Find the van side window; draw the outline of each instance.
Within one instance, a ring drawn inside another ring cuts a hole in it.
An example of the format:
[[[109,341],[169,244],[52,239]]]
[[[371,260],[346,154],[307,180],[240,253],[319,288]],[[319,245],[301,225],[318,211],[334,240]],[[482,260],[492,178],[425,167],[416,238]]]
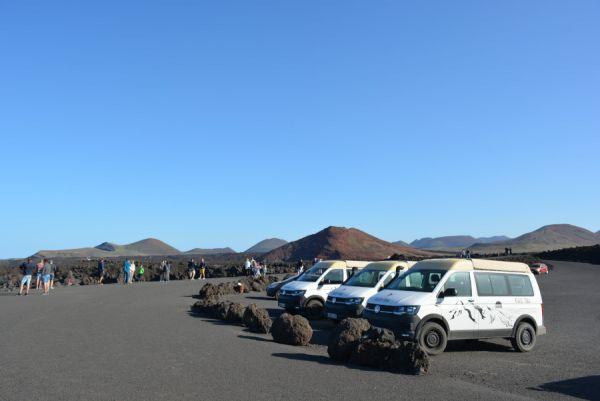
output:
[[[340,284],[343,282],[344,276],[344,271],[341,269],[333,269],[327,273],[323,279],[323,283],[328,282],[331,284]]]
[[[444,286],[443,291],[449,288],[453,288],[457,290],[457,296],[470,296],[472,295],[470,275],[469,272],[456,272],[449,277]]]
[[[508,286],[506,278],[507,274],[481,273],[475,273],[475,279],[477,290],[479,296],[508,296],[510,295]]]
[[[507,276],[511,295],[516,296],[533,296],[534,294],[532,286],[529,277],[525,275],[511,274]]]

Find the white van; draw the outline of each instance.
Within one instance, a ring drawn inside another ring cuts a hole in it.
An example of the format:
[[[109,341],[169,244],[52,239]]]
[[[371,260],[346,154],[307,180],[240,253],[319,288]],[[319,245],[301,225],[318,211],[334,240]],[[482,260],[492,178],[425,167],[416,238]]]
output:
[[[326,300],[325,309],[325,314],[327,318],[335,320],[340,320],[347,317],[357,317],[361,315],[367,302],[367,299],[374,295],[401,272],[413,266],[417,262],[409,261],[382,261],[368,264],[366,267],[351,277],[338,288],[330,292]]]
[[[433,355],[443,352],[448,340],[495,338],[509,338],[514,348],[522,352],[530,351],[535,346],[536,336],[545,334],[542,299],[537,283],[527,264],[476,259],[432,259],[419,262],[410,269],[388,284],[385,289],[369,299],[363,314],[373,325],[392,329],[401,337],[417,341],[426,352]]]
[[[352,273],[352,271],[364,268],[370,262],[362,261],[322,261],[317,263],[309,269],[304,272],[298,279],[283,286],[280,291],[278,301],[278,305],[290,312],[299,311],[311,319],[321,318],[323,312],[326,298],[329,293],[341,285]]]

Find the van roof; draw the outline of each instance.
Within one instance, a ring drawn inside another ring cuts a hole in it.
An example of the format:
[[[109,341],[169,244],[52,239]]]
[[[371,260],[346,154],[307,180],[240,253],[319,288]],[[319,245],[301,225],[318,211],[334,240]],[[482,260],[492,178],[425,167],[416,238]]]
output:
[[[355,267],[359,268],[363,268],[373,262],[367,261],[362,261],[342,260],[327,260],[323,261],[317,263],[319,264],[325,264],[329,267],[334,267],[343,268],[347,267],[350,268]]]
[[[524,263],[510,262],[492,260],[478,259],[444,258],[446,259],[431,259],[418,262],[415,266],[415,268],[430,268],[446,270],[461,270],[463,271],[478,270],[511,272],[530,273],[530,269],[528,265]]]
[[[417,262],[411,261],[379,261],[377,262],[372,262],[365,266],[365,269],[378,270],[386,271],[395,270],[400,265],[403,269],[407,269],[413,266]]]

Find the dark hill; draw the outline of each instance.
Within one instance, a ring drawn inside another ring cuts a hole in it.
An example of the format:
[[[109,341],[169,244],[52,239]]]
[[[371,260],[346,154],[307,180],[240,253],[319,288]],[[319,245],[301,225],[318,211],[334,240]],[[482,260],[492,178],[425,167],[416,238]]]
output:
[[[234,254],[237,252],[236,251],[229,247],[224,247],[226,248],[195,248],[185,252],[186,254],[201,255],[205,255],[226,254]]]
[[[552,225],[548,225],[510,240],[497,242],[492,244],[476,244],[469,248],[474,252],[481,253],[488,253],[503,252],[505,247],[512,248],[513,252],[540,252],[580,246],[590,246],[600,243],[600,239],[595,233],[583,228],[568,224],[556,224]]]
[[[493,242],[509,240],[511,238],[504,236],[481,237],[477,238],[469,235],[456,235],[454,236],[445,236],[433,238],[427,237],[411,242],[410,246],[420,249],[441,250],[456,250],[468,247],[477,243],[493,243]]]
[[[271,239],[266,239],[259,242],[245,251],[245,253],[266,253],[271,251],[279,247],[287,244],[288,242],[282,239],[276,238],[269,238]]]
[[[316,257],[324,259],[339,259],[380,260],[385,259],[395,254],[400,254],[410,257],[423,257],[430,254],[413,248],[393,244],[375,237],[357,229],[331,226],[319,232],[289,243],[270,252],[263,257],[270,261],[292,261],[300,259],[312,259]]]

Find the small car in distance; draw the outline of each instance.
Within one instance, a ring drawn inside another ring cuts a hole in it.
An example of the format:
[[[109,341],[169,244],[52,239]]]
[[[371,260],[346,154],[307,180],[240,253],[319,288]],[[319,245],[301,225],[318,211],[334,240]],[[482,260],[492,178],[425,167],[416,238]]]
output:
[[[532,273],[538,275],[543,274],[547,274],[549,273],[549,269],[547,265],[543,263],[535,263],[530,266],[530,268]]]
[[[276,299],[280,298],[279,297],[279,294],[281,287],[290,282],[297,280],[299,276],[298,274],[295,274],[280,281],[274,282],[270,284],[267,286],[266,293],[268,297],[272,297]]]

